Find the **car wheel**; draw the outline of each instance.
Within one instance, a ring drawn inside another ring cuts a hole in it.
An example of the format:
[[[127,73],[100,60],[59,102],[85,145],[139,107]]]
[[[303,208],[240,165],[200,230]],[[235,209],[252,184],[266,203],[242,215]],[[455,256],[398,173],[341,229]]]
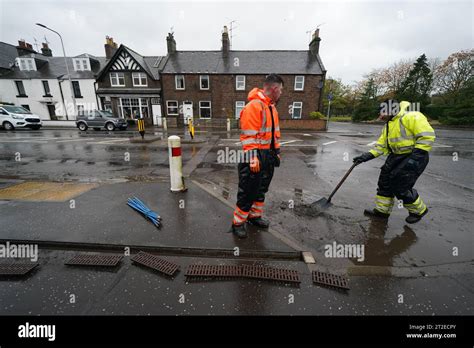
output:
[[[14,130],[14,128],[13,124],[7,121],[6,120],[3,124],[4,129],[8,131],[13,130]]]
[[[109,131],[113,131],[115,129],[115,125],[112,123],[110,122],[106,124],[106,129]]]
[[[85,123],[82,122],[78,124],[78,126],[79,130],[84,131],[86,131],[88,127]]]

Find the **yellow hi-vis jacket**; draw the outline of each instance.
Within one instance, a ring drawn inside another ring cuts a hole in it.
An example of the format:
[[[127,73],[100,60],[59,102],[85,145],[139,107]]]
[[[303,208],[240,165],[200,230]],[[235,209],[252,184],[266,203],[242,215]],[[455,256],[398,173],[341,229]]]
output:
[[[382,132],[375,146],[369,151],[376,157],[383,155],[388,155],[391,151],[395,154],[409,154],[416,148],[421,149],[426,151],[430,151],[435,139],[435,134],[433,129],[426,118],[421,112],[413,111],[405,111],[411,104],[405,100],[400,103],[400,112],[395,116],[383,127]],[[387,133],[388,126],[388,135]]]

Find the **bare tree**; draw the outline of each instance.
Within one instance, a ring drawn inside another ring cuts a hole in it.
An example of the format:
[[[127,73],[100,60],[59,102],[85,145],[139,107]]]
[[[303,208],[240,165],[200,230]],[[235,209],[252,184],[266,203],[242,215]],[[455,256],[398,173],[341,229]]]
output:
[[[457,93],[473,75],[474,59],[474,49],[469,50],[464,50],[451,54],[444,62],[437,66],[434,72],[434,78],[436,85],[436,89],[441,93],[446,93],[448,94]]]

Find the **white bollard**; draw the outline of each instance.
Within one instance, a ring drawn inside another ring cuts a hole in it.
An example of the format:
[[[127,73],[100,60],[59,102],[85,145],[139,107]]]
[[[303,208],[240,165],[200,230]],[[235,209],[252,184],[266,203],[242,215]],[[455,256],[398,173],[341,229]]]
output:
[[[171,187],[171,191],[175,192],[178,191],[185,191],[184,178],[183,180],[182,169],[181,142],[178,136],[172,135],[168,137],[169,154],[170,176]]]
[[[229,117],[227,120],[227,132],[230,132],[231,130],[231,121]]]
[[[162,119],[163,130],[166,131],[167,131],[167,121],[166,117]]]

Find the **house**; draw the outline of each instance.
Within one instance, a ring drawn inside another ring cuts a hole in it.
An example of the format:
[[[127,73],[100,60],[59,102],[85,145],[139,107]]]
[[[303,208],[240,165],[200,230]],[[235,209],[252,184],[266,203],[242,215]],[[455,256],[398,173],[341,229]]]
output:
[[[319,55],[320,38],[318,29],[314,33],[308,50],[259,50],[247,51],[231,49],[227,27],[223,29],[221,50],[211,51],[180,51],[176,49],[176,42],[172,32],[167,36],[167,48],[168,52],[161,74],[164,116],[168,118],[176,118],[178,124],[186,123],[187,118],[191,117],[195,120],[206,120],[232,118],[238,119],[241,111],[247,101],[248,92],[253,88],[262,86],[265,76],[270,73],[280,74],[284,81],[284,92],[278,106],[280,119],[308,119],[311,111],[321,111],[322,105],[321,95],[325,79],[326,71]]]
[[[100,102],[101,108],[110,110],[115,114],[128,119],[144,118],[146,123],[151,124],[161,125],[161,118],[162,114],[161,105],[161,84],[159,71],[162,67],[164,60],[162,56],[143,56],[123,44],[119,46],[110,37],[106,37],[105,51],[108,62],[97,77],[97,94]]]
[[[83,54],[73,57],[54,57],[47,43],[42,44],[41,53],[36,52],[31,45],[20,39],[17,46],[0,41],[0,102],[20,105],[39,115],[44,120],[56,119],[69,120],[74,120],[77,114],[82,114],[87,110],[99,108],[95,90],[95,77],[106,63],[104,57],[97,57],[87,54]],[[68,80],[68,67],[72,84]]]

